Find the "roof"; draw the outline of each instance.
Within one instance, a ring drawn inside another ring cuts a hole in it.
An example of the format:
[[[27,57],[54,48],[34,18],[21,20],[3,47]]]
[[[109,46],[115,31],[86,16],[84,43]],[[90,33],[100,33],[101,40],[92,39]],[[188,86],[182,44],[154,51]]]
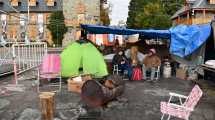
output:
[[[175,12],[175,14],[170,18],[173,19],[177,17],[181,14],[182,14],[186,11],[190,9],[184,6],[182,8]]]
[[[184,6],[175,13],[171,18],[172,19],[176,18],[177,17],[184,13],[185,11],[195,9],[215,9],[215,4],[209,4],[207,0],[194,0],[196,1],[193,0],[190,4],[190,6],[188,7]]]
[[[53,6],[46,6],[46,2],[45,1],[47,0],[37,0],[37,6],[30,6],[30,12],[47,12],[60,11],[64,10],[62,8],[62,0],[55,0],[56,3],[55,4],[57,5]],[[0,5],[0,10],[2,10],[8,12],[15,12],[11,5],[10,4],[9,0],[0,0],[1,4]],[[20,0],[18,1],[22,4],[19,6],[14,6],[14,8],[21,12],[27,12],[28,10],[28,4],[27,0]]]

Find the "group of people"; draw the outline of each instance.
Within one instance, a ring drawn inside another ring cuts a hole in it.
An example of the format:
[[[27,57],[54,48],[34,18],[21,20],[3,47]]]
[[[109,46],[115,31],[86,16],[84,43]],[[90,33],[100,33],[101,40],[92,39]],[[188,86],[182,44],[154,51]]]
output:
[[[142,79],[144,80],[151,81],[155,80],[155,74],[157,67],[161,65],[161,61],[157,54],[155,49],[153,48],[148,51],[145,55],[139,52],[137,47],[136,46],[132,46],[131,49],[129,49],[125,51],[122,49],[118,49],[115,54],[112,61],[112,65],[117,65],[119,70],[120,74],[124,74],[125,69],[127,71],[127,75],[130,80],[132,80],[132,75],[134,68],[142,68]],[[148,79],[147,80],[146,73],[148,71],[150,71],[150,78]]]

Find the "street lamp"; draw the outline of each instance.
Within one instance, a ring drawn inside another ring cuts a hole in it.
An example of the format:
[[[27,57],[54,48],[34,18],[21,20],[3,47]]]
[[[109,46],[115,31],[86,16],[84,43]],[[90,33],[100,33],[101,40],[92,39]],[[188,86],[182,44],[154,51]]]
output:
[[[29,4],[29,0],[27,0],[27,10],[28,8],[27,13],[28,16],[27,21],[27,26],[25,32],[26,32],[25,35],[25,43],[28,44],[30,43],[28,35],[29,35],[28,32],[29,27],[28,29],[30,21],[30,9],[29,11],[30,7]]]

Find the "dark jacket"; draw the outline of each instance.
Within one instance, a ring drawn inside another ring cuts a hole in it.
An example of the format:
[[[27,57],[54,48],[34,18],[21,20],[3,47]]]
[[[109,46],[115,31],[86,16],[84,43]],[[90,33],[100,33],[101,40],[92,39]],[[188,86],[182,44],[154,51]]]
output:
[[[128,60],[125,55],[119,55],[117,54],[113,57],[112,64],[116,65],[117,63],[118,65],[122,63],[120,62],[126,62],[124,63],[128,64]]]

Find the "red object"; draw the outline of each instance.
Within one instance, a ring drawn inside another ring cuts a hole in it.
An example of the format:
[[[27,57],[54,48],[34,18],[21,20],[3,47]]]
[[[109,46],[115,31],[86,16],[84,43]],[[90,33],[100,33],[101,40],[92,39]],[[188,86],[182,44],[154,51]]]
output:
[[[133,80],[137,81],[142,80],[142,72],[140,68],[138,67],[134,68],[133,69],[132,76],[132,80]]]

